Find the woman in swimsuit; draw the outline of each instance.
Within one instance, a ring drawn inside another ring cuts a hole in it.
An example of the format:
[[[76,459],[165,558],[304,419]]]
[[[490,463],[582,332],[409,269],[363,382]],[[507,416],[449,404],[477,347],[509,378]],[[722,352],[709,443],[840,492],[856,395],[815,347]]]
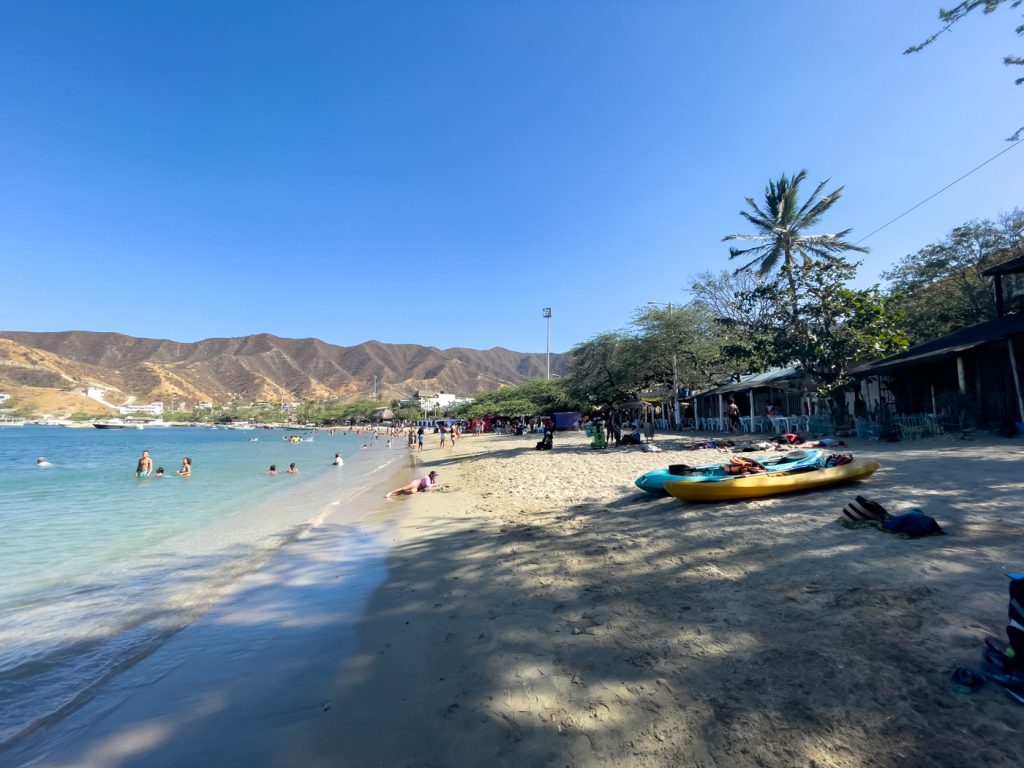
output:
[[[191,459],[188,457],[184,457],[183,460],[182,467],[178,470],[177,474],[181,477],[187,477],[191,475],[192,468],[191,465]]]
[[[384,498],[389,498],[394,495],[409,494],[413,494],[419,491],[428,491],[437,487],[437,471],[431,471],[428,475],[424,476],[388,493]]]

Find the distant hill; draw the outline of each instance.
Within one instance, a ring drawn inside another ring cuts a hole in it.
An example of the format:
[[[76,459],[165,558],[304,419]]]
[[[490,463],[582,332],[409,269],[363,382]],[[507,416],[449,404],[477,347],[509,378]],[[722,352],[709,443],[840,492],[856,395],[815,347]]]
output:
[[[418,389],[467,395],[546,376],[544,353],[521,353],[501,348],[482,350],[387,344],[373,341],[349,347],[331,345],[317,339],[287,339],[265,334],[233,338],[209,339],[193,343],[137,338],[119,334],[78,331],[44,333],[0,330],[0,390],[35,401],[31,395],[74,394],[88,385],[107,389],[109,402],[167,400],[226,402],[235,399],[276,402],[321,398],[355,399],[371,395],[375,375],[378,393],[384,401],[411,396]],[[568,355],[551,354],[551,372],[562,376],[568,363]]]

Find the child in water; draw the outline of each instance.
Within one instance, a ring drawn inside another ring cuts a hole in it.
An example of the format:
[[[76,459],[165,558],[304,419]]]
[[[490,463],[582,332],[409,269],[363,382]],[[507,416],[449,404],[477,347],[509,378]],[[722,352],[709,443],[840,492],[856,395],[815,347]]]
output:
[[[299,470],[297,468],[295,463],[291,463],[287,471],[288,474],[299,474]]]
[[[268,471],[268,475],[276,475],[277,473],[276,465],[271,465]]]

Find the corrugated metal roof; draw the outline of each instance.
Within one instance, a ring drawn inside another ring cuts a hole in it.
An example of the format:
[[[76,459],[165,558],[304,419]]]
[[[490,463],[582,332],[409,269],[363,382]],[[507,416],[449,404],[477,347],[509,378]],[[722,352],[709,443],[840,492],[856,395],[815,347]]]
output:
[[[741,376],[740,381],[728,383],[701,393],[697,396],[725,394],[731,392],[742,391],[775,385],[777,386],[787,379],[800,379],[800,374],[796,368],[789,367],[781,369],[772,369],[768,371]]]
[[[1004,339],[1010,336],[1024,333],[1024,314],[1018,313],[1005,316],[959,330],[945,336],[919,344],[899,354],[871,362],[859,364],[850,369],[852,375],[872,375],[885,373],[898,368],[940,359],[980,345]]]

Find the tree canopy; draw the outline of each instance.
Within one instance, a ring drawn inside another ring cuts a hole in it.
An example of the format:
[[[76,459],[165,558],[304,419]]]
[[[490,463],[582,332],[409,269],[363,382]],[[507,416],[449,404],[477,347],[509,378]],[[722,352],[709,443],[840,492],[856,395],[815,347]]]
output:
[[[889,284],[888,293],[899,300],[905,315],[903,327],[911,343],[918,343],[995,317],[994,297],[991,280],[982,276],[982,272],[990,266],[1024,254],[1024,211],[1017,209],[997,220],[969,221],[953,229],[947,237],[904,257],[889,271],[881,275]]]
[[[518,416],[551,415],[551,413],[576,410],[578,404],[567,392],[562,380],[535,379],[519,385],[505,387],[475,396],[473,401],[459,406],[452,410],[453,415],[463,418],[481,418],[493,415]]]

